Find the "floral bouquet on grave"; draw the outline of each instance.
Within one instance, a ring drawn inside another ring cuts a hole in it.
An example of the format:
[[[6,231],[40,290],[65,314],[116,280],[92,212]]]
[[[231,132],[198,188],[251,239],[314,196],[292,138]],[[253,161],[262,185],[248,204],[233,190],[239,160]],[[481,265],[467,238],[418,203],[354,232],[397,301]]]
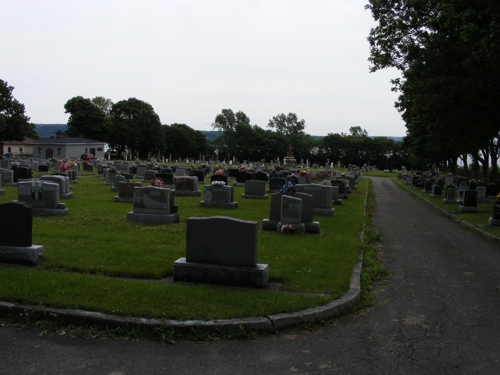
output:
[[[62,162],[59,168],[59,171],[67,171],[69,168],[68,164],[64,162]]]
[[[211,184],[213,186],[224,186],[226,183],[223,181],[212,181]]]
[[[112,166],[108,166],[109,170],[108,168],[108,172],[116,173],[118,170],[116,166],[110,165]]]
[[[282,186],[279,185],[280,191],[281,192],[285,193],[290,192],[294,192],[296,191],[294,182],[289,181]]]
[[[164,181],[161,179],[155,178],[157,179],[154,179],[150,180],[150,186],[159,187],[164,187]]]
[[[499,202],[500,202],[500,192],[496,197],[496,201]]]
[[[224,170],[222,169],[218,169],[215,173],[215,175],[222,175],[224,172]]]
[[[292,225],[288,224],[285,224],[280,228],[280,232],[284,234],[289,234],[294,233],[295,230],[294,229]]]
[[[300,170],[300,174],[303,175],[309,174],[308,173],[308,171],[303,169],[304,170]]]
[[[243,166],[242,165],[239,169],[240,174],[241,173],[245,173],[247,172],[247,168]]]
[[[256,173],[263,173],[262,168],[261,170],[260,168],[256,170]]]
[[[11,169],[15,169],[19,168],[20,164],[17,162],[12,162],[11,165]]]

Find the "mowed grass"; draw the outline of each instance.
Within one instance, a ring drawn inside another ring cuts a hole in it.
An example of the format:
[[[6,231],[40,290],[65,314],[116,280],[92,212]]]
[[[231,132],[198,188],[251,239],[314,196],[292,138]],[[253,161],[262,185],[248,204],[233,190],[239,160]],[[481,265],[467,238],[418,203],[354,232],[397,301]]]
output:
[[[199,203],[204,197],[176,197],[175,202],[179,207],[181,223],[168,225],[150,225],[125,221],[127,212],[132,211],[132,203],[119,203],[112,201],[115,194],[95,174],[80,177],[78,184],[72,185],[73,199],[62,200],[70,212],[66,217],[33,217],[33,244],[44,245],[46,259],[36,268],[0,268],[0,300],[20,303],[86,310],[128,316],[185,320],[190,319],[224,319],[266,315],[294,311],[324,304],[345,294],[349,288],[352,268],[357,261],[361,247],[360,234],[364,218],[364,203],[369,179],[361,179],[358,187],[341,206],[335,206],[335,217],[315,216],[315,220],[321,223],[321,235],[283,235],[273,232],[258,231],[258,263],[268,263],[270,282],[280,283],[280,290],[302,293],[294,294],[251,289],[172,283],[162,279],[172,275],[174,261],[185,255],[186,219],[192,217],[227,216],[261,223],[269,214],[269,200],[242,199],[243,188],[235,188],[234,196],[240,207],[233,210],[200,208]],[[4,187],[5,195],[0,197],[0,203],[17,199],[17,187]],[[213,233],[215,243],[218,234]]]

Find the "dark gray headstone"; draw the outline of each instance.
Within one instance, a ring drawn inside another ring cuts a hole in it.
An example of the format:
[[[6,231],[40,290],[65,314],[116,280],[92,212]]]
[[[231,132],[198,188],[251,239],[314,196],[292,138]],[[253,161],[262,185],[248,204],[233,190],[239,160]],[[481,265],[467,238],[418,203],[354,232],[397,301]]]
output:
[[[225,217],[211,217],[209,218],[188,218],[186,228],[186,261],[192,262],[251,267],[256,267],[257,261],[257,239],[258,227],[257,222],[247,221]]]
[[[0,246],[28,247],[32,246],[32,229],[33,211],[31,206],[23,202],[9,202],[0,204]]]

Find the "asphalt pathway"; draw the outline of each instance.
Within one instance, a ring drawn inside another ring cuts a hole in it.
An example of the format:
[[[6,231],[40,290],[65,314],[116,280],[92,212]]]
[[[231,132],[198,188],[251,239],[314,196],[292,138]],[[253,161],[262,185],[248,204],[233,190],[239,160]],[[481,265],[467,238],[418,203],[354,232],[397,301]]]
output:
[[[393,277],[377,288],[376,305],[360,314],[341,318],[333,325],[312,333],[283,334],[263,336],[253,340],[230,341],[207,344],[185,343],[164,346],[152,341],[137,342],[106,339],[76,339],[65,335],[51,334],[40,336],[38,330],[0,327],[0,374],[105,374],[109,375],[150,374],[500,374],[500,248],[438,214],[435,210],[396,187],[389,179],[373,178],[378,207],[373,222],[382,231],[381,258],[385,266],[394,272]]]

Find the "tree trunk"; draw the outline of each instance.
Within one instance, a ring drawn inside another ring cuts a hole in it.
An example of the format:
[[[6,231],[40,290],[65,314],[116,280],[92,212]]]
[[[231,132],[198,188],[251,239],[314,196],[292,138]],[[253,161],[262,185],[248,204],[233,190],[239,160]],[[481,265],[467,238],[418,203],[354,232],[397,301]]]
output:
[[[481,150],[483,157],[481,160],[482,164],[482,174],[483,178],[487,181],[488,180],[489,164],[489,158],[490,154],[488,150],[486,149]]]
[[[467,163],[468,155],[466,154],[462,154],[460,157],[460,158],[463,162],[463,171],[464,177],[468,179],[468,161]]]

